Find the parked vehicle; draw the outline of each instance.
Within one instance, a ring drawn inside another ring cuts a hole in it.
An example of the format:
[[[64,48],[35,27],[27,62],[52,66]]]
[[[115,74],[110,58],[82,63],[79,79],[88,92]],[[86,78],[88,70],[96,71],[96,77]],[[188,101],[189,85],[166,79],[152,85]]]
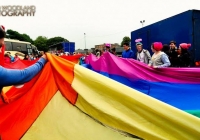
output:
[[[191,66],[193,66],[198,63],[196,62],[200,62],[200,10],[189,10],[171,17],[165,19],[155,23],[139,29],[131,32],[131,47],[134,52],[136,52],[135,41],[135,39],[142,38],[143,48],[149,50],[151,53],[151,43],[156,42],[162,42],[164,44],[169,44],[170,40],[175,40],[178,46],[181,43],[191,43],[191,47],[190,47],[189,51],[191,55]]]
[[[65,52],[70,52],[68,53],[73,54],[75,51],[75,43],[73,42],[62,42],[49,46],[49,51],[54,51],[63,50]]]
[[[21,41],[13,39],[9,39],[5,38],[4,40],[5,44],[5,52],[10,52],[13,57],[17,52],[20,58],[23,58],[25,54],[37,54],[38,52],[37,47],[33,45],[29,42]]]

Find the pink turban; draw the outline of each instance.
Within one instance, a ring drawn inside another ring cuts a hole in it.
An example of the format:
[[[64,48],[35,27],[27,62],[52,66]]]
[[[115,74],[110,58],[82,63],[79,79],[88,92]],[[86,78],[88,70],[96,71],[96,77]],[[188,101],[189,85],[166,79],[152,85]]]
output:
[[[183,49],[189,49],[189,48],[191,45],[192,44],[182,43],[181,42],[180,47]]]
[[[157,51],[158,51],[162,50],[163,46],[161,42],[154,42],[153,45],[153,49]]]

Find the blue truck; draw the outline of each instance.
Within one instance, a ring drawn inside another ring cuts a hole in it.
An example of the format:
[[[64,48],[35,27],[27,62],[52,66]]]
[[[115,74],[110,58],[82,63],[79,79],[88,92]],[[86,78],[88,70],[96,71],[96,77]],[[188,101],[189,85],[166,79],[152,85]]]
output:
[[[75,42],[59,42],[61,43],[57,43],[53,45],[49,46],[49,51],[63,50],[65,52],[70,52],[68,53],[73,54],[75,51]]]
[[[73,42],[63,42],[62,44],[64,52],[68,52],[72,54],[73,53],[75,52],[75,43]]]
[[[131,32],[131,47],[134,52],[136,52],[135,41],[135,39],[142,38],[143,48],[149,50],[151,53],[151,44],[154,42],[161,42],[164,44],[168,44],[172,40],[176,41],[177,45],[177,46],[181,43],[191,43],[192,46],[190,47],[189,51],[191,55],[191,65],[194,66],[196,62],[200,62],[200,10],[189,10],[171,17],[165,19],[155,23],[139,29]]]

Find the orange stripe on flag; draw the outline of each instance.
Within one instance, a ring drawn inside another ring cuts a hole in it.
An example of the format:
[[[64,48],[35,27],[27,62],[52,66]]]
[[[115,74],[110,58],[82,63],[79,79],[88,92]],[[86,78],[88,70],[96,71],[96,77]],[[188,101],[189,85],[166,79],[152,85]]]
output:
[[[58,56],[47,54],[48,59],[50,62],[51,63],[54,76],[56,82],[59,89],[63,95],[70,103],[75,104],[78,94],[76,92],[71,86],[72,82],[74,78],[74,68],[75,64],[71,62],[64,59],[60,59]]]
[[[5,104],[0,106],[0,113],[1,111],[0,120],[0,134],[3,140],[19,140],[30,127],[37,118],[42,111],[54,95],[58,90],[58,88],[55,82],[51,67],[49,63],[47,63],[39,77],[36,82],[32,86],[32,87],[28,89],[26,88],[23,96],[22,96],[16,100],[13,100],[13,102],[9,104]],[[34,78],[33,81],[35,80]]]

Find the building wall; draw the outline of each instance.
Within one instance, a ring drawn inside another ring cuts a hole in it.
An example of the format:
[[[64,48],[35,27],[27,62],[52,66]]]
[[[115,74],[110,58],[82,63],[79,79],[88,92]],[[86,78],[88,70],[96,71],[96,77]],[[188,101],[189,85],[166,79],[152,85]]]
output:
[[[104,49],[104,44],[99,44],[101,45],[95,45],[95,49],[102,50]]]
[[[95,45],[95,49],[102,50],[104,49],[105,45],[103,44],[99,44],[101,45]],[[116,44],[111,44],[111,48],[116,48],[120,47],[120,44],[119,46],[116,42]]]
[[[104,44],[98,44],[100,45],[95,45],[95,47],[90,49],[86,51],[86,50],[79,49],[74,52],[84,53],[83,54],[87,52],[94,53],[95,55],[95,50],[97,49],[103,51],[104,47],[105,47]],[[117,55],[121,55],[123,50],[123,46],[122,48],[119,44],[115,43],[116,44],[111,44],[111,48],[116,48],[116,51]]]

